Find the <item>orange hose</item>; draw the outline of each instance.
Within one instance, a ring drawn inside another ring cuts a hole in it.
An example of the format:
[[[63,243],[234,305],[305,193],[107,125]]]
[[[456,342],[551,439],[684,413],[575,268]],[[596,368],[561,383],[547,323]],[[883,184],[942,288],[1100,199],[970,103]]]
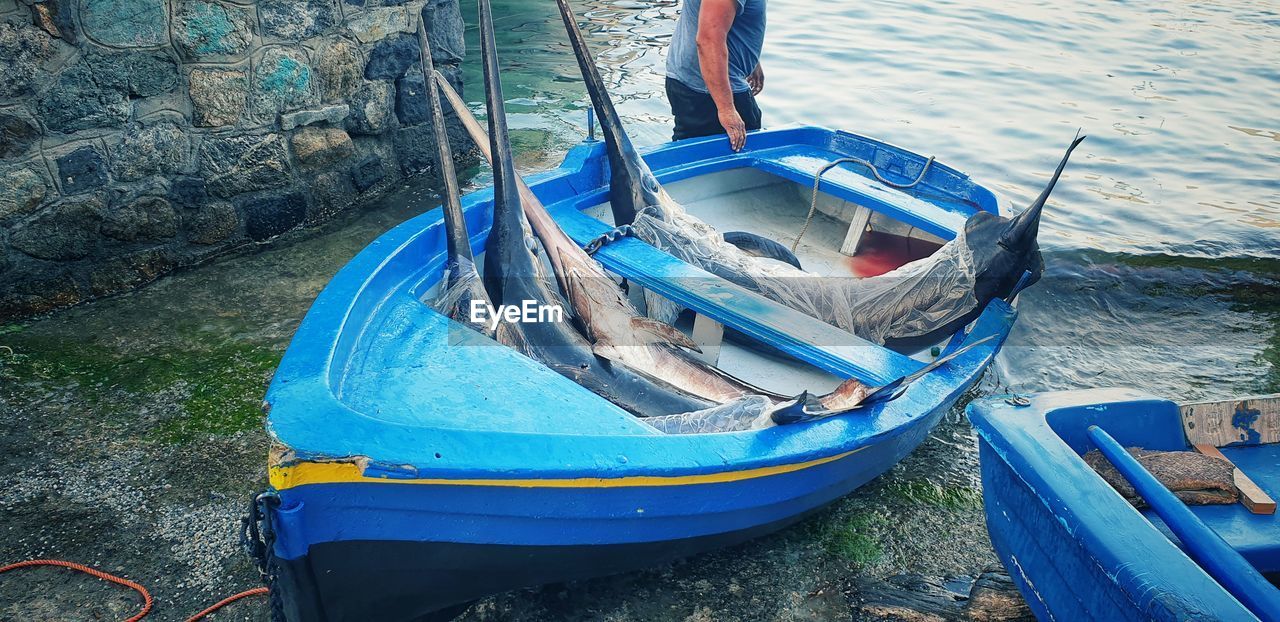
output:
[[[268,593],[268,587],[258,587],[237,594],[224,599],[189,618],[185,622],[195,622],[204,618],[209,614],[231,603],[243,598],[256,595]]]
[[[133,616],[125,620],[125,622],[138,622],[149,614],[153,606],[153,599],[149,592],[140,584],[81,564],[59,560],[39,559],[19,562],[0,567],[0,573],[27,567],[44,566],[54,566],[67,568],[85,573],[98,578],[131,588],[143,596],[144,602],[142,610]],[[231,603],[246,597],[268,593],[268,587],[259,587],[245,591],[224,599],[189,618],[186,622],[195,622],[204,618],[209,614]]]
[[[54,566],[67,568],[85,573],[98,578],[130,588],[142,595],[144,599],[144,605],[140,612],[129,618],[124,622],[137,622],[146,616],[151,611],[153,604],[153,598],[146,589],[138,583],[83,565],[59,560],[38,559],[15,563],[0,567],[0,573],[27,567],[42,566]]]

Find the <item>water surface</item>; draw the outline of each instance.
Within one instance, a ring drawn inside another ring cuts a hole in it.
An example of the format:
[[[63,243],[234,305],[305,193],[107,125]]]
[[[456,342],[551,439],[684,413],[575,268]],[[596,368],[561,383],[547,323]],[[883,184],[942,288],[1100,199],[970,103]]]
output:
[[[1044,280],[1024,296],[1020,326],[997,366],[996,383],[1021,391],[1133,384],[1183,400],[1278,390],[1280,288],[1280,14],[1275,2],[1164,3],[1078,2],[868,2],[816,5],[805,0],[771,0],[763,63],[767,86],[759,99],[766,127],[809,123],[850,130],[937,157],[993,189],[1010,208],[1021,209],[1036,197],[1076,130],[1090,135],[1073,159],[1047,210],[1041,237],[1049,266]],[[586,133],[587,98],[553,3],[527,0],[494,1],[506,93],[525,167],[550,166]],[[679,9],[678,2],[578,1],[574,6],[633,140],[650,145],[670,139],[670,113],[663,91],[665,52]],[[479,66],[468,63],[467,84],[480,84]],[[473,57],[479,47],[474,26],[467,34]]]

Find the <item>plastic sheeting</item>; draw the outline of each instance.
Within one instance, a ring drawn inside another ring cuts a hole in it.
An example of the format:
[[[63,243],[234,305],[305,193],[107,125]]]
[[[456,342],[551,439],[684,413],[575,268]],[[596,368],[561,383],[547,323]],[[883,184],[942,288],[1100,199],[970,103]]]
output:
[[[975,262],[963,232],[932,255],[904,265],[882,276],[861,278],[817,276],[776,261],[748,255],[724,241],[719,231],[677,206],[663,206],[663,219],[648,209],[638,215],[632,227],[636,236],[653,246],[716,275],[880,345],[889,337],[901,338],[922,335],[965,315],[979,304],[973,292],[977,278]],[[673,323],[680,307],[646,290],[649,317]]]
[[[485,291],[480,277],[473,262],[464,258],[458,258],[456,266],[446,268],[440,281],[441,287],[429,304],[442,314],[458,322],[465,324],[482,332],[486,332],[483,327],[470,323],[470,300],[475,299],[477,294]],[[487,300],[487,296],[480,299]]]
[[[748,396],[729,403],[697,411],[640,419],[645,423],[666,434],[692,434],[739,431],[765,428],[773,425],[769,413],[772,407],[771,401],[763,396]]]

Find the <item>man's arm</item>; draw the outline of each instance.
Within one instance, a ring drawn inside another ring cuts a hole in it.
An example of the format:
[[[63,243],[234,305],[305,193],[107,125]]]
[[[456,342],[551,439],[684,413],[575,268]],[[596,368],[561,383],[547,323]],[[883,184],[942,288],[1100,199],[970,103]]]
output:
[[[720,123],[728,133],[732,149],[737,152],[745,145],[746,135],[745,124],[735,108],[728,70],[728,54],[727,35],[737,14],[738,0],[703,0],[701,4],[696,42],[700,68],[703,79],[716,106]]]

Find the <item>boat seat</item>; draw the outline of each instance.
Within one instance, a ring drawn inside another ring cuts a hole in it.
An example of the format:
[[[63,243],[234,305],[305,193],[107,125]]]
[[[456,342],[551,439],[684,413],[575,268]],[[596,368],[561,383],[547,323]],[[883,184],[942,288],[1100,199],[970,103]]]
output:
[[[921,363],[764,297],[682,261],[635,238],[625,238],[601,247],[595,257],[609,270],[682,305],[828,372],[844,378],[856,378],[871,386],[879,386],[908,375],[923,367]],[[580,244],[585,244],[611,229],[610,225],[574,209],[555,209],[554,217],[568,235]]]
[[[874,163],[881,174],[895,181],[910,184],[919,174],[927,159],[895,147],[840,133],[798,141],[796,136],[783,137],[782,133],[765,132],[753,135],[742,152],[729,152],[717,157],[699,157],[683,162],[677,150],[660,150],[645,157],[664,184],[725,170],[749,166],[795,182],[807,188],[812,187],[814,177],[823,166],[835,160],[853,156]],[[970,216],[979,211],[998,212],[997,201],[990,192],[975,186],[966,175],[935,161],[921,185],[909,191],[891,188],[874,179],[867,167],[854,163],[842,164],[824,174],[819,189],[830,196],[866,207],[947,240],[953,239]],[[724,148],[718,142],[698,149]]]
[[[945,240],[953,239],[970,216],[984,208],[952,197],[939,196],[927,201],[882,184],[868,176],[866,168],[853,163],[839,165],[823,175],[819,188],[821,192],[914,225]],[[739,167],[749,166],[808,187],[812,186],[814,177],[826,163],[847,156],[811,145],[790,145],[751,151],[748,157],[737,155],[703,161],[663,171],[660,181],[667,183]]]
[[[976,209],[963,210],[917,198],[903,191],[889,187],[865,175],[866,168],[856,163],[841,164],[823,174],[818,190],[832,196],[843,199],[899,220],[911,219],[919,222],[919,228],[947,240],[953,239]],[[814,177],[822,167],[843,156],[814,149],[808,154],[793,154],[775,158],[761,158],[757,165],[759,169],[804,185],[812,186]]]
[[[1280,515],[1253,514],[1241,502],[1228,505],[1208,505],[1188,506],[1190,510],[1261,572],[1280,572]],[[1273,498],[1280,494],[1280,444],[1262,444],[1219,448],[1223,454]],[[1159,518],[1150,509],[1144,509],[1143,514],[1176,542]]]

